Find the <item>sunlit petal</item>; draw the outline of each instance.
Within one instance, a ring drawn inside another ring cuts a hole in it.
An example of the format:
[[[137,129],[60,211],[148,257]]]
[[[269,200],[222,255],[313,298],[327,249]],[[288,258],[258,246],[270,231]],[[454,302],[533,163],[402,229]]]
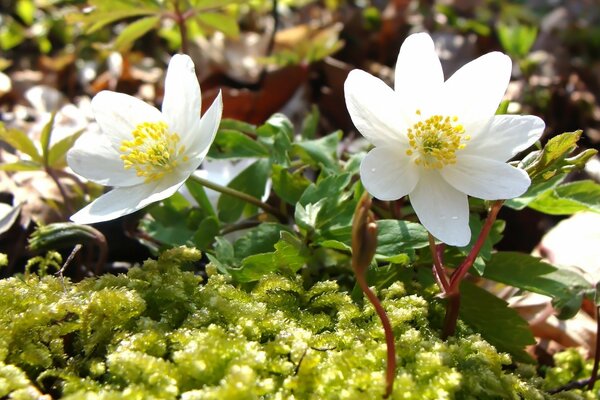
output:
[[[454,187],[462,192],[472,196],[486,200],[510,199],[519,196],[525,192],[530,184],[530,179],[527,173],[523,170],[497,160],[481,157],[465,155],[461,157],[456,165],[446,167],[440,172],[444,179]]]
[[[450,245],[461,247],[469,244],[471,235],[468,223],[469,213],[467,196],[447,183],[435,172],[421,174],[420,181],[409,196],[412,205],[420,221],[431,234],[438,239]]]
[[[395,90],[398,95],[403,106],[415,109],[422,108],[431,102],[431,98],[440,90],[444,82],[444,77],[442,67],[439,59],[436,53],[434,43],[430,36],[425,33],[418,33],[410,36],[405,40],[401,47],[398,58],[395,71]]]
[[[200,88],[195,71],[194,64],[189,56],[181,54],[177,54],[172,57],[168,67],[165,82],[165,92],[162,107],[162,112],[167,123],[172,131],[178,134],[183,138],[189,134],[195,134],[200,117],[201,105],[201,97]]]
[[[344,86],[345,100],[351,118],[358,131],[371,143],[377,146],[398,143],[406,143],[406,139],[403,133],[407,126],[401,113],[399,99],[396,93],[381,80],[361,70],[353,70],[349,74]]]
[[[545,128],[545,122],[538,117],[529,115],[522,116],[508,115],[499,115],[493,117],[488,128],[470,142],[464,153],[486,157],[501,161],[506,161],[510,159],[518,153],[528,148],[536,142],[541,136]]]
[[[383,147],[377,147],[370,151],[365,157],[361,164],[360,171],[361,179],[368,192],[378,199],[383,200],[396,200],[406,195],[412,191],[418,182],[419,176],[417,169],[410,166],[411,161],[408,157],[399,156],[398,149]]]

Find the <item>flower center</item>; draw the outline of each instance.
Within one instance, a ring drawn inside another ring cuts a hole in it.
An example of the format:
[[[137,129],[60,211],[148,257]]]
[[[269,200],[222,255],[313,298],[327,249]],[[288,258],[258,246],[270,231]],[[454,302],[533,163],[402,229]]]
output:
[[[467,145],[463,142],[470,140],[470,136],[464,135],[465,131],[463,126],[457,123],[458,117],[443,116],[439,115],[434,115],[426,119],[419,121],[409,128],[407,133],[410,147],[405,153],[409,156],[416,154],[414,160],[415,164],[430,169],[441,169],[446,165],[456,163],[456,151],[462,149]],[[415,113],[420,116],[422,111],[418,110]]]
[[[146,122],[138,125],[132,133],[133,140],[123,140],[119,150],[123,153],[120,157],[123,161],[125,169],[135,168],[137,176],[144,177],[146,182],[158,180],[162,178],[165,174],[174,170],[180,159],[184,162],[188,161],[188,156],[181,157],[185,150],[185,146],[179,144],[180,138],[178,134],[169,132],[167,124],[163,122]]]

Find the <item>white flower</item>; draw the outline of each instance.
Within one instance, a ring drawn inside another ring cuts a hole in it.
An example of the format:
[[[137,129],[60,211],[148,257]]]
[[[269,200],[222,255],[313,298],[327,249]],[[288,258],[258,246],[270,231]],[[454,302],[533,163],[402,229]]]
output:
[[[186,55],[174,55],[170,61],[166,76],[164,98],[161,111],[132,96],[109,91],[100,92],[92,99],[92,108],[101,133],[87,132],[79,138],[67,156],[68,164],[75,172],[92,181],[114,188],[72,216],[71,220],[77,223],[94,223],[113,219],[136,211],[150,204],[171,196],[199,166],[206,155],[213,141],[220,122],[222,111],[221,93],[202,118],[200,118],[201,102],[200,89],[192,60]]]
[[[380,80],[361,70],[352,70],[345,83],[345,99],[351,117],[358,130],[375,147],[364,158],[360,171],[361,179],[368,192],[380,200],[395,200],[407,195],[420,221],[436,238],[450,245],[465,246],[470,242],[468,195],[486,200],[509,199],[523,194],[531,183],[527,173],[506,163],[513,156],[533,144],[541,135],[545,126],[542,120],[534,116],[494,115],[510,80],[511,62],[510,57],[498,52],[492,52],[466,64],[446,81],[431,38],[428,34],[421,33],[409,36],[401,47],[395,71],[395,91]]]

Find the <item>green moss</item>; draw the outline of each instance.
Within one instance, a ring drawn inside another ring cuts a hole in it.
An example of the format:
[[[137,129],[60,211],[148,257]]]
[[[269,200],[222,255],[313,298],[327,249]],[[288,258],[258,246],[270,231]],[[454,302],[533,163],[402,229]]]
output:
[[[224,276],[212,275],[204,285],[199,277],[185,270],[186,265],[199,260],[200,254],[195,250],[180,248],[164,252],[158,260],[150,260],[120,276],[104,276],[75,284],[55,277],[32,274],[0,281],[0,396],[28,399],[44,393],[68,399],[288,399],[354,399],[377,398],[383,396],[386,347],[380,322],[370,304],[357,304],[332,281],[320,282],[306,289],[300,277],[267,276],[249,289],[235,288]],[[576,361],[563,360],[565,370],[550,371],[547,384],[538,378],[530,366],[508,373],[509,356],[498,352],[478,335],[464,334],[444,343],[429,326],[432,307],[424,298],[397,283],[380,293],[395,332],[398,360],[394,399],[550,399],[539,386],[553,387],[569,379],[567,371],[579,368]],[[570,392],[577,398],[586,398],[578,392]]]

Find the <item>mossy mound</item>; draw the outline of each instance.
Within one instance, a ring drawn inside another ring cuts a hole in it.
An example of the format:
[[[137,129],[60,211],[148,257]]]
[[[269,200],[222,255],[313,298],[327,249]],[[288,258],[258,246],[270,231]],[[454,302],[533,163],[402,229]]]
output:
[[[217,274],[201,285],[201,278],[180,268],[199,259],[200,255],[196,250],[181,248],[165,252],[158,260],[151,260],[121,276],[108,275],[74,284],[52,276],[39,277],[34,274],[0,281],[0,398],[37,399],[47,393],[53,398],[78,399],[377,399],[383,396],[386,347],[380,322],[370,305],[359,306],[332,281],[320,282],[306,290],[299,277],[292,279],[275,275],[267,276],[249,291],[238,289]],[[406,292],[402,284],[396,283],[380,294],[395,331],[399,359],[393,399],[542,399],[551,397],[539,389],[544,383],[533,375],[533,368],[521,368],[516,372],[507,372],[510,357],[499,353],[477,335],[454,338],[447,342],[441,341],[428,325],[429,306],[423,298]],[[572,392],[569,398],[583,398]]]

